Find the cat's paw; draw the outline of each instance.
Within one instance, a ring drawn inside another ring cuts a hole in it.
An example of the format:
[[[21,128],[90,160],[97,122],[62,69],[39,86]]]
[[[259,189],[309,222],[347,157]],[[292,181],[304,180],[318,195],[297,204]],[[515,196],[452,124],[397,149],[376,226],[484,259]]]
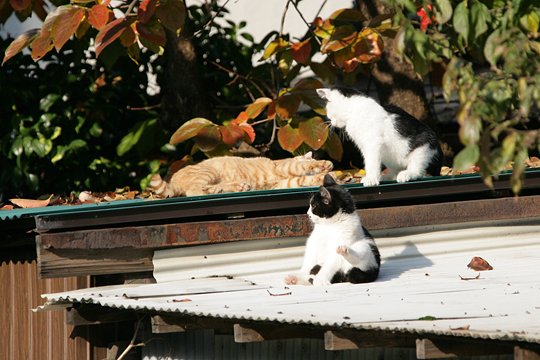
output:
[[[362,178],[361,183],[365,186],[378,186],[380,181],[378,177],[368,176],[366,176]]]
[[[330,281],[330,280],[323,278],[319,276],[316,276],[313,280],[313,285],[316,286],[326,286],[331,284]]]
[[[333,169],[333,165],[332,162],[325,160],[321,160],[319,161],[314,161],[309,163],[305,175],[315,175],[323,173],[325,174]]]
[[[413,180],[410,175],[408,171],[407,173],[407,170],[402,170],[404,171],[399,172],[397,176],[396,175],[396,180],[398,183],[402,183],[407,182],[411,180]]]
[[[204,187],[203,186],[202,190],[204,194],[217,194],[222,193],[224,192],[223,188],[213,185],[209,185]]]
[[[252,188],[251,184],[250,184],[246,182],[240,182],[237,186],[237,191],[240,192],[250,191]]]
[[[294,275],[288,274],[284,279],[285,284],[288,285],[296,285],[298,283],[298,279],[296,275]]]
[[[344,245],[339,245],[336,250],[337,254],[344,256],[345,256],[349,253],[349,249],[348,246]]]

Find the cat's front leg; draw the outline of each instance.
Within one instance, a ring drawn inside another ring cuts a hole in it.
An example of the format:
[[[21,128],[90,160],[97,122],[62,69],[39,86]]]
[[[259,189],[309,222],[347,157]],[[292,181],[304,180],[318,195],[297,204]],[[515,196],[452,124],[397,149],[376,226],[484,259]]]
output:
[[[361,183],[365,186],[375,186],[379,185],[380,181],[381,171],[381,161],[379,148],[376,148],[363,151],[366,175],[362,178]]]

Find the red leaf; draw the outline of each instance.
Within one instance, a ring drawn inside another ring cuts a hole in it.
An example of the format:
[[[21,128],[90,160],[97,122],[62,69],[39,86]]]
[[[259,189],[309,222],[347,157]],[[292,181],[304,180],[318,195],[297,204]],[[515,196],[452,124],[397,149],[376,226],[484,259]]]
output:
[[[249,119],[249,117],[246,111],[242,111],[232,122],[233,124],[240,125],[243,123],[246,123]]]
[[[255,139],[256,135],[254,129],[250,124],[246,123],[242,123],[238,126],[244,131],[245,135],[245,141],[252,144]]]
[[[136,23],[136,30],[140,37],[145,39],[158,46],[162,47],[165,45],[166,39],[165,31],[161,25],[156,23],[155,25],[151,26],[142,23],[138,21]]]
[[[106,25],[109,20],[110,12],[106,5],[101,4],[97,4],[93,6],[88,11],[88,21],[92,26],[98,30],[100,30]]]
[[[157,4],[156,5],[156,0],[143,0],[140,4],[137,12],[139,21],[144,24],[146,24],[150,21],[154,14],[155,13]]]
[[[187,10],[184,1],[180,0],[167,0],[167,2],[161,0],[156,10],[156,14],[158,18],[164,27],[178,34],[184,26],[187,14]]]
[[[247,116],[252,119],[256,118],[271,102],[272,104],[272,99],[266,97],[262,97],[257,99],[254,102],[248,106],[245,112],[246,112]]]
[[[13,210],[14,206],[12,205],[6,204],[8,205],[3,205],[0,209],[0,211],[7,210]]]
[[[36,37],[39,32],[38,28],[27,31],[16,38],[8,47],[5,52],[4,58],[2,62],[2,65],[8,60],[20,52],[32,42]]]
[[[26,10],[31,4],[31,0],[10,0],[10,4],[11,6],[15,11],[20,12]]]
[[[354,27],[346,25],[347,26],[341,26],[335,29],[330,38],[323,40],[321,47],[321,53],[335,52],[340,50],[354,43],[357,37],[357,33]]]
[[[175,132],[170,139],[168,143],[174,145],[180,143],[198,135],[201,130],[207,127],[214,126],[216,125],[209,120],[202,118],[195,118],[186,122],[179,128]]]
[[[52,29],[51,35],[53,40],[53,44],[58,52],[71,37],[76,31],[85,16],[85,9],[78,6],[68,6],[61,7],[56,20],[55,25]]]
[[[353,45],[354,55],[357,60],[362,63],[371,63],[377,61],[380,57],[384,48],[384,43],[382,38],[379,33],[372,29],[366,28],[360,33],[358,37],[358,41]]]
[[[65,7],[70,5],[60,6],[52,12],[48,14],[41,29],[38,34],[34,40],[31,44],[32,50],[31,55],[33,60],[36,61],[40,59],[54,47],[53,43],[52,32],[56,24],[59,17],[63,12]]]
[[[283,149],[292,153],[302,144],[303,140],[299,130],[292,127],[288,124],[279,129],[277,133],[277,138],[280,145]]]
[[[53,49],[54,45],[49,31],[45,31],[42,27],[42,30],[38,34],[34,40],[31,45],[32,49],[31,56],[34,61],[36,61],[40,59],[51,50]]]
[[[293,43],[291,46],[293,59],[298,63],[301,64],[307,64],[310,58],[311,54],[312,47],[311,46],[310,39],[308,39],[298,43]]]
[[[198,148],[204,152],[214,150],[221,141],[221,135],[217,125],[205,127],[199,131],[196,137],[196,144]]]
[[[478,271],[493,270],[493,267],[484,259],[480,257],[473,257],[467,266],[469,268],[473,270]]]
[[[278,98],[276,105],[276,113],[283,119],[287,119],[291,118],[297,111],[300,104],[300,97],[296,95],[286,95]]]
[[[244,133],[241,128],[237,125],[233,124],[230,124],[226,126],[219,126],[219,130],[223,142],[230,147],[235,146],[243,139]]]
[[[312,149],[317,150],[325,143],[328,137],[328,125],[324,122],[322,118],[317,116],[302,122],[299,125],[299,131],[303,138],[303,141],[311,147]]]
[[[130,24],[126,18],[119,18],[109,23],[99,31],[97,35],[95,40],[96,56],[100,57],[99,56],[102,51],[106,47],[119,37],[122,35],[122,34]]]
[[[417,11],[417,15],[420,17],[421,21],[420,29],[424,32],[428,29],[427,28],[432,22],[425,9],[422,7]],[[429,11],[432,11],[432,7],[429,3],[427,7]]]

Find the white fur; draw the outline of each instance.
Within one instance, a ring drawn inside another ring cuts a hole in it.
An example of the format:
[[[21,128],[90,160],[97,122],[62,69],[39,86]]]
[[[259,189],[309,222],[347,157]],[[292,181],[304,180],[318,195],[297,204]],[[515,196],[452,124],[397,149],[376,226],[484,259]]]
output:
[[[374,240],[365,236],[358,213],[348,214],[340,212],[329,219],[319,217],[313,214],[310,207],[307,213],[314,224],[314,228],[306,243],[305,253],[302,267],[297,273],[287,276],[284,281],[289,284],[298,284],[309,285],[311,277],[314,285],[328,285],[336,272],[341,271],[346,272],[353,267],[366,271],[378,266],[369,244]],[[321,269],[316,276],[310,275],[310,271],[316,265],[320,265]]]
[[[361,182],[366,186],[378,185],[381,179],[381,163],[389,169],[389,174],[385,179],[403,182],[416,179],[425,175],[425,170],[435,153],[427,144],[411,151],[407,139],[402,137],[394,128],[395,114],[390,114],[374,100],[368,97],[357,95],[349,98],[344,96],[336,90],[326,89],[317,89],[318,95],[327,100],[326,110],[332,126],[345,129],[349,136],[361,151],[364,159],[366,175]]]

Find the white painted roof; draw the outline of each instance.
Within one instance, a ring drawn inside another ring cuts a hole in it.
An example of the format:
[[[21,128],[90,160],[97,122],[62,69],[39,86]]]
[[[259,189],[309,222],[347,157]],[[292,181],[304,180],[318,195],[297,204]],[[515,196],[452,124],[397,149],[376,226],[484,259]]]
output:
[[[168,250],[157,253],[154,261],[157,284],[111,286],[44,295],[48,302],[43,308],[65,302],[87,302],[111,307],[181,313],[195,316],[311,324],[323,326],[341,326],[362,329],[396,330],[409,332],[467,336],[477,338],[526,341],[540,343],[540,218],[517,223],[488,226],[482,224],[395,230],[373,232],[383,257],[380,277],[376,282],[367,284],[335,284],[327,287],[297,286],[285,287],[282,283],[283,275],[300,266],[304,239],[287,239],[233,243]],[[481,256],[493,266],[493,270],[480,272],[479,279],[463,280],[459,277],[472,278],[479,274],[465,267],[473,256]],[[426,317],[435,317],[433,321],[419,320]]]

